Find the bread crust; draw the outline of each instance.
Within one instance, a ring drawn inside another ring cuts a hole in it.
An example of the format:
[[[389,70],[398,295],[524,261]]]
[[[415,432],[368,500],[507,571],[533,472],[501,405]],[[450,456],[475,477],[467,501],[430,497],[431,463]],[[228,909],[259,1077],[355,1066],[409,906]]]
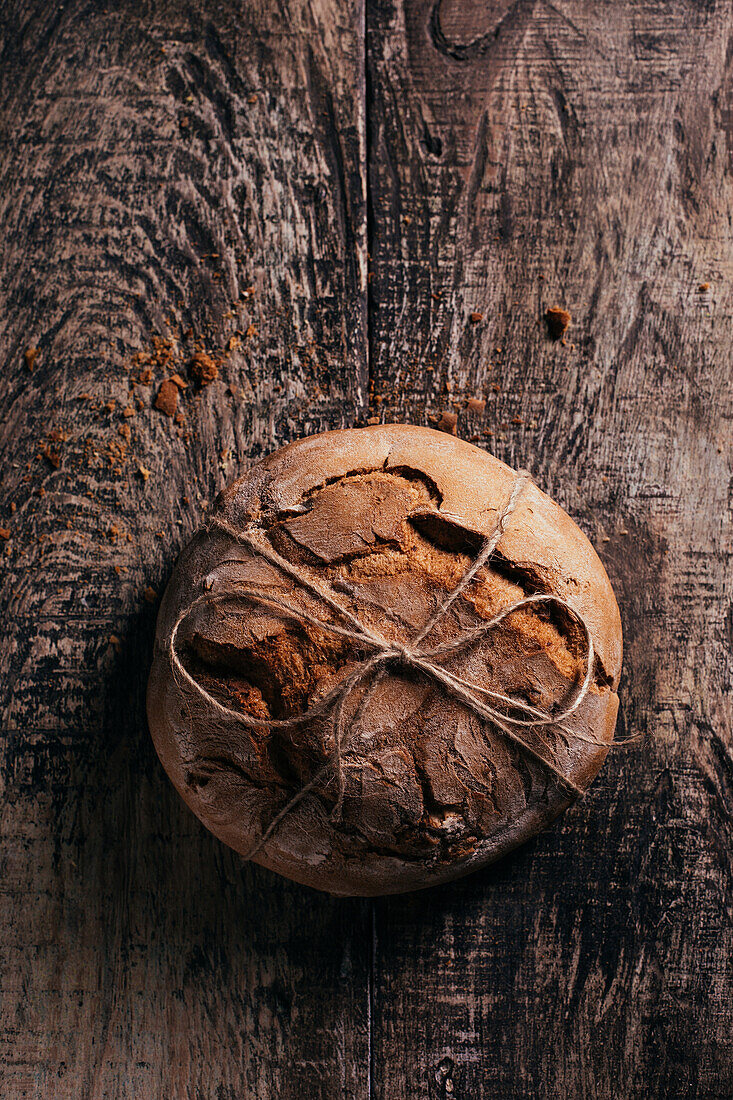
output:
[[[397,672],[382,679],[371,705],[369,737],[352,750],[343,819],[332,821],[334,791],[325,786],[293,808],[254,860],[299,882],[340,895],[378,895],[423,888],[461,875],[500,857],[550,823],[573,800],[542,766],[521,759],[519,750],[420,678]],[[450,589],[483,536],[491,533],[515,483],[516,472],[489,454],[444,433],[404,424],[323,433],[300,440],[272,453],[219,495],[211,514],[237,530],[255,525],[302,570],[339,588],[351,608],[401,639],[410,634],[410,615],[427,617],[439,593]],[[215,528],[199,532],[180,557],[161,604],[147,698],[150,729],[162,763],[184,800],[214,834],[244,855],[284,802],[328,755],[323,728],[294,736],[292,745],[267,733],[256,735],[211,713],[174,675],[168,645],[176,622],[202,593],[233,585],[257,586],[314,609],[273,567]],[[502,576],[488,576],[456,614],[479,622],[528,591],[553,592],[576,608],[590,630],[598,660],[593,685],[576,718],[585,740],[545,735],[537,743],[572,782],[584,791],[601,766],[613,738],[622,652],[621,617],[608,577],[588,539],[563,510],[531,483],[525,490],[496,549]],[[289,696],[301,689],[300,708],[348,669],[354,653],[334,649],[324,638],[298,634],[251,607],[222,616],[208,610],[192,615],[180,633],[194,671],[249,709],[295,706]],[[578,680],[579,658],[559,626],[515,615],[485,654],[487,665],[519,691],[537,691],[546,703]],[[289,683],[280,665],[304,669]],[[483,668],[473,654],[465,667]],[[261,681],[250,691],[255,666]],[[277,698],[264,698],[277,682]]]

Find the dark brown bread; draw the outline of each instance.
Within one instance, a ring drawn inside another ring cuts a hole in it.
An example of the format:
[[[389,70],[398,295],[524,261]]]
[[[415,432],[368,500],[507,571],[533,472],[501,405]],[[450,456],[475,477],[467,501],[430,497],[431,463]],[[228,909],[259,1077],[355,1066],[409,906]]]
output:
[[[334,814],[338,792],[332,768],[284,818],[255,857],[256,861],[300,882],[338,894],[385,894],[421,888],[464,874],[501,856],[552,821],[573,799],[551,770],[446,694],[440,684],[395,663],[378,681],[368,702],[366,683],[349,694],[345,705],[344,796],[341,814]],[[220,495],[212,514],[234,530],[256,530],[280,555],[321,586],[327,586],[359,620],[391,641],[408,641],[455,586],[504,508],[517,478],[511,469],[483,451],[443,433],[401,424],[309,436],[274,453]],[[334,750],[329,722],[317,717],[289,731],[248,728],[214,708],[173,670],[168,647],[175,625],[196,599],[240,587],[275,595],[330,623],[339,617],[272,564],[214,525],[196,535],[179,560],[162,602],[148,693],[148,719],[159,756],[180,794],[210,830],[245,855],[290,798],[317,774]],[[607,575],[588,540],[561,509],[530,483],[521,496],[489,567],[482,570],[434,631],[436,643],[481,623],[529,593],[554,593],[573,605],[590,629],[596,652],[591,690],[567,724],[579,737],[553,727],[521,731],[526,743],[583,790],[599,770],[613,738],[621,657],[621,619]],[[220,602],[200,601],[180,625],[176,649],[186,670],[204,690],[228,708],[265,719],[300,715],[336,686],[365,657],[358,644],[243,598]],[[516,611],[482,640],[444,662],[455,675],[556,712],[583,677],[583,636],[569,616],[546,607]]]

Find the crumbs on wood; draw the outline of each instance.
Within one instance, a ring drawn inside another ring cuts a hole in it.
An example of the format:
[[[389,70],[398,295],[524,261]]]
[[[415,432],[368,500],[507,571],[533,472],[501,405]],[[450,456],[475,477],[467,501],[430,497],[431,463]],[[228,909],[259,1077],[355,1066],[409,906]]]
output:
[[[168,417],[173,418],[176,412],[178,399],[179,389],[175,382],[170,379],[166,379],[160,387],[154,403],[154,407]]]
[[[437,429],[452,435],[457,435],[457,427],[458,417],[456,413],[447,409],[442,414],[437,424]]]
[[[194,354],[189,364],[189,374],[200,388],[210,384],[217,379],[219,375],[219,371],[217,363],[210,355],[203,351],[199,351]]]
[[[544,316],[550,338],[554,340],[560,340],[563,336],[571,323],[572,319],[570,312],[559,306],[555,305],[547,308]]]

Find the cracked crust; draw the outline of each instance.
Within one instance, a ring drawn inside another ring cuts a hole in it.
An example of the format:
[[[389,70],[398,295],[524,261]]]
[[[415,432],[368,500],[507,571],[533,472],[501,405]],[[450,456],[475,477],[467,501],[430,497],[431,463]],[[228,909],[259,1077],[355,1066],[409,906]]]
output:
[[[369,686],[359,686],[346,701],[345,795],[341,820],[331,820],[338,790],[329,773],[283,820],[255,860],[300,882],[338,894],[384,894],[420,888],[456,877],[503,855],[562,813],[571,800],[547,768],[447,696],[436,684],[396,666]],[[327,433],[305,439],[272,454],[219,496],[213,513],[238,529],[253,525],[286,558],[320,583],[328,583],[346,608],[390,640],[406,642],[458,581],[506,502],[516,475],[509,467],[467,443],[428,429],[394,425]],[[330,724],[321,718],[290,731],[251,730],[223,717],[175,679],[166,650],[175,621],[203,593],[258,587],[333,623],[335,615],[268,563],[218,530],[201,531],[181,556],[162,603],[148,694],[149,721],[158,753],[179,792],[209,829],[244,854],[291,796],[317,773],[332,749]],[[527,486],[488,570],[483,569],[434,632],[435,643],[472,628],[530,592],[554,592],[576,607],[590,628],[597,654],[591,691],[567,725],[578,737],[556,727],[522,734],[533,748],[584,790],[598,771],[613,737],[621,656],[621,623],[610,583],[591,545],[568,516],[533,485]],[[181,628],[179,655],[190,674],[225,706],[261,717],[281,718],[303,713],[356,667],[354,643],[244,600],[197,606]],[[583,651],[579,631],[567,615],[526,610],[514,613],[479,643],[453,656],[445,666],[465,679],[514,695],[544,709],[560,706],[583,675]]]

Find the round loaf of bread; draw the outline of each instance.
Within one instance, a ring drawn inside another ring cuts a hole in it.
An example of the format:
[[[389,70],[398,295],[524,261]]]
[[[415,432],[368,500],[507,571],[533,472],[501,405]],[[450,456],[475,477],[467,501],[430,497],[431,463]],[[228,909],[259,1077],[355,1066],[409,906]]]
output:
[[[299,882],[340,895],[379,895],[423,888],[461,875],[497,859],[547,825],[587,788],[606,756],[614,732],[622,648],[619,612],[607,574],[587,538],[560,507],[492,455],[447,434],[406,425],[387,425],[312,435],[274,452],[218,496],[208,521],[179,557],[161,605],[148,696],[149,724],[160,759],[182,797],[216,837],[260,864]],[[496,531],[494,551],[472,577],[467,573]]]

